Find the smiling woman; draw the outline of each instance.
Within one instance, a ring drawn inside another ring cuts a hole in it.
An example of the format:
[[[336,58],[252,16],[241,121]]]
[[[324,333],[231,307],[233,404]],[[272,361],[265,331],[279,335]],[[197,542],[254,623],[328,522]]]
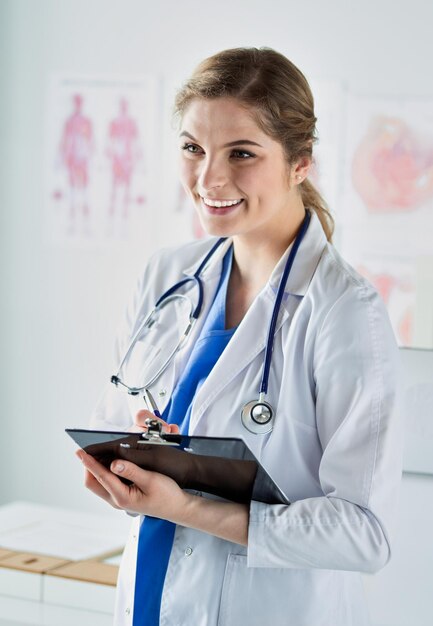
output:
[[[315,132],[316,118],[314,112],[314,100],[307,81],[301,71],[283,55],[271,49],[253,49],[228,49],[203,61],[176,96],[175,113],[182,121],[192,101],[198,99],[210,103],[215,100],[233,99],[234,103],[255,121],[257,130],[261,129],[262,135],[277,142],[285,157],[286,164],[292,166],[303,159],[311,161],[313,145],[316,138]],[[320,220],[328,239],[332,240],[333,220],[324,200],[307,178],[308,170],[297,175],[296,182],[300,187],[303,204],[315,210]],[[234,158],[250,158],[256,156],[243,147],[261,145],[242,133],[242,128],[233,126],[238,133],[236,138],[224,146],[236,148]],[[195,152],[195,148],[185,144],[186,148]],[[186,133],[189,138],[194,142],[192,136]],[[239,139],[240,135],[247,139]]]
[[[285,57],[270,49],[233,49],[205,59],[176,97],[181,179],[208,234],[220,237],[217,241],[200,241],[158,253],[146,268],[118,340],[120,370],[129,368],[128,376],[154,413],[141,409],[136,396],[125,396],[111,385],[95,411],[92,426],[103,429],[146,429],[146,419],[160,414],[169,431],[195,435],[242,438],[284,493],[291,505],[231,502],[183,490],[173,479],[126,462],[113,461],[110,471],[86,454],[79,456],[86,468],[86,486],[114,507],[138,513],[120,569],[115,626],[138,626],[177,625],[188,626],[260,626],[270,623],[274,626],[366,626],[369,622],[358,573],[380,570],[391,557],[391,529],[400,477],[400,422],[396,416],[398,379],[397,348],[384,307],[375,290],[348,265],[331,244],[333,222],[325,203],[308,180],[315,134],[313,97],[303,74]],[[152,362],[167,351],[170,333],[177,338],[185,327],[174,304],[174,294],[193,311],[187,333],[155,376]],[[146,314],[155,305],[164,310],[163,323]],[[113,377],[114,384],[123,380],[123,373]],[[127,486],[118,476],[133,482]]]
[[[311,161],[310,157],[303,157],[290,166],[280,143],[268,136],[258,126],[250,110],[231,97],[206,100],[197,98],[191,101],[183,115],[180,137],[182,141],[181,180],[196,205],[204,229],[211,234],[220,236],[235,235],[250,246],[254,242],[272,241],[275,251],[275,263],[292,240],[305,214],[302,198],[297,189],[300,180],[306,177]]]

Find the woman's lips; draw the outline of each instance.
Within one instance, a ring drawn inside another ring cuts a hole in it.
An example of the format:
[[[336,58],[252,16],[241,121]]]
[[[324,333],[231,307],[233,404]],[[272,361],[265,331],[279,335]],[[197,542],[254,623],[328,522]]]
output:
[[[230,199],[226,200],[210,200],[206,198],[201,197],[201,201],[202,205],[209,214],[214,215],[225,215],[229,213],[233,212],[243,203],[243,199],[234,200]]]

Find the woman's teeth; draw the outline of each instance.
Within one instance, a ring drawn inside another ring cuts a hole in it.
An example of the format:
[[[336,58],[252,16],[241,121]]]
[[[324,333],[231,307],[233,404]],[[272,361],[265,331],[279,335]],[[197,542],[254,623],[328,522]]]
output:
[[[206,205],[219,208],[222,207],[227,207],[234,206],[238,204],[242,201],[242,199],[232,200],[212,200],[207,198],[203,198],[203,202],[204,201]]]

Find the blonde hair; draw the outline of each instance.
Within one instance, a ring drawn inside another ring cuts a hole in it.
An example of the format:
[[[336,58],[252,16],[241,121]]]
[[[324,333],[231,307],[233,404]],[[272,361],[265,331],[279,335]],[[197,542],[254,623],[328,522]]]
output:
[[[290,165],[305,156],[312,158],[312,146],[316,139],[316,118],[314,112],[314,99],[307,81],[301,71],[283,55],[269,48],[235,48],[222,51],[202,61],[189,79],[178,92],[175,101],[175,115],[181,117],[192,100],[196,98],[205,98],[232,97],[251,109],[259,127],[271,137],[281,143]],[[305,179],[299,186],[303,204],[316,212],[327,238],[331,242],[334,228],[334,221],[326,203],[311,181]]]

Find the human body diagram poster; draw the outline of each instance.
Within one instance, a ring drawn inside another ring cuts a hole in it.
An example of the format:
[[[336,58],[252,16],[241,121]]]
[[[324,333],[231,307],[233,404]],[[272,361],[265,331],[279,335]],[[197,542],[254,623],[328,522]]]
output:
[[[310,177],[326,199],[336,219],[335,244],[349,262],[375,285],[385,301],[398,342],[402,346],[433,348],[433,132],[433,109],[431,99],[379,98],[353,95],[338,82],[311,80],[318,121],[318,141],[315,147],[315,162]],[[179,149],[176,129],[172,122],[171,112],[178,81],[148,76],[127,79],[57,76],[52,79],[47,112],[46,186],[46,232],[50,242],[86,245],[109,244],[117,240],[139,243],[144,235],[158,239],[158,245],[175,245],[187,240],[205,236],[190,199],[185,194],[178,180]]]
[[[100,243],[129,237],[137,222],[142,222],[149,200],[152,176],[150,147],[155,129],[156,83],[151,77],[125,79],[57,76],[51,80],[47,110],[46,177],[46,229],[49,241],[60,243]]]
[[[344,257],[379,290],[387,307],[398,342],[402,346],[433,348],[433,99],[371,98],[350,96],[348,100],[348,115],[345,168],[343,175],[344,187],[339,218],[341,233],[341,250]]]

